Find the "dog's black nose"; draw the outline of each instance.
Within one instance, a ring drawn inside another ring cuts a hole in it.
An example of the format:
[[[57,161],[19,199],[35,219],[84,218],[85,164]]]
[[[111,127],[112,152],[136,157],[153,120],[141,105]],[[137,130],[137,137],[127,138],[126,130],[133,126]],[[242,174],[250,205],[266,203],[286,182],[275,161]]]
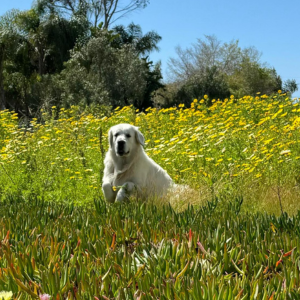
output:
[[[125,141],[121,140],[119,141],[118,142],[118,148],[123,149],[125,144]]]

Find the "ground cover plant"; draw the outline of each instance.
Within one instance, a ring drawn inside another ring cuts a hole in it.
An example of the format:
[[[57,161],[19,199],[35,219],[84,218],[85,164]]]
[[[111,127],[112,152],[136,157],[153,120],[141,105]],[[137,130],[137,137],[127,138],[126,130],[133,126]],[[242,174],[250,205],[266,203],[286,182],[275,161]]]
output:
[[[246,96],[239,99],[231,97],[222,102],[207,98],[194,100],[189,108],[182,106],[159,110],[152,107],[141,113],[130,106],[115,109],[111,114],[103,109],[81,110],[78,106],[67,110],[53,107],[51,112],[43,112],[43,119],[41,123],[35,119],[30,122],[30,126],[21,126],[16,114],[6,111],[0,111],[0,192],[3,200],[8,195],[36,196],[55,201],[86,205],[92,204],[94,198],[101,194],[101,181],[103,169],[103,156],[108,147],[107,138],[107,131],[113,125],[126,122],[139,126],[146,139],[146,152],[169,173],[175,182],[188,184],[200,193],[193,199],[175,204],[176,208],[184,209],[188,202],[198,205],[216,197],[230,199],[243,196],[245,208],[257,210],[263,210],[277,214],[285,211],[293,215],[299,208],[300,156],[299,137],[300,121],[300,108],[298,100],[289,98],[286,94],[279,93],[271,97],[259,94],[255,97]]]
[[[42,118],[23,125],[16,114],[5,110],[0,113],[0,298],[9,299],[55,299],[276,299],[299,299],[300,286],[299,277],[300,216],[299,211],[299,150],[300,108],[297,98],[293,100],[280,92],[272,97],[261,95],[236,99],[232,97],[221,102],[206,97],[194,100],[189,108],[182,106],[165,109],[148,109],[142,113],[131,107],[117,108],[111,112],[98,107],[89,110],[76,107],[67,110],[53,107],[51,112],[42,112]],[[144,204],[133,199],[128,203],[106,204],[102,197],[101,186],[104,153],[107,149],[107,131],[112,126],[123,121],[140,127],[145,136],[147,154],[164,167],[176,182],[188,184],[196,193],[187,198],[179,198],[169,204],[153,199]]]
[[[278,217],[261,213],[241,213],[242,200],[235,199],[220,208],[217,200],[197,209],[191,206],[182,212],[177,212],[169,205],[160,208],[150,203],[107,204],[101,200],[95,200],[95,207],[91,209],[39,200],[35,197],[26,202],[22,198],[6,199],[0,206],[0,291],[10,293],[6,300],[13,295],[14,299],[48,299],[48,294],[54,299],[299,299],[300,283],[299,277],[300,221],[300,213],[290,218],[286,213]]]

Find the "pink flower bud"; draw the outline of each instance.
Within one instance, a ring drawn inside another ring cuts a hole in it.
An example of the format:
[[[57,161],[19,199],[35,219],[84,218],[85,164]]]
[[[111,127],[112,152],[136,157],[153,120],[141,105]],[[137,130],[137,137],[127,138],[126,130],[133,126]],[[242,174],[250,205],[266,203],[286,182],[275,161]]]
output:
[[[40,294],[39,296],[40,300],[49,300],[51,296],[48,294]]]

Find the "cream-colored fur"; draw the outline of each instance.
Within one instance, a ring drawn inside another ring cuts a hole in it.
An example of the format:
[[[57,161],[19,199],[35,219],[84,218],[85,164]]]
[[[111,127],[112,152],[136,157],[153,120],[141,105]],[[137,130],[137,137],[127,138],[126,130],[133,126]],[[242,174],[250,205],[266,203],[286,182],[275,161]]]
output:
[[[106,200],[110,202],[122,201],[130,196],[135,190],[140,197],[144,198],[155,197],[161,197],[165,195],[173,184],[172,180],[165,170],[147,156],[143,149],[144,143],[144,137],[137,127],[127,124],[119,124],[112,127],[109,131],[109,149],[106,155],[104,162],[105,167],[104,172],[102,188]],[[113,191],[113,187],[117,187],[117,191]]]

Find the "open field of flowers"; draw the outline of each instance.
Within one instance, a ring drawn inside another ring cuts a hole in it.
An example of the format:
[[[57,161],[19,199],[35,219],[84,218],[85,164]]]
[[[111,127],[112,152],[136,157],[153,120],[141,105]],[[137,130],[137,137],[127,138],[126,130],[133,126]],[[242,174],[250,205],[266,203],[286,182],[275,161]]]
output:
[[[213,100],[213,104],[210,108],[205,105],[206,99],[195,99],[189,109],[182,106],[165,109],[147,109],[145,113],[140,113],[131,107],[117,108],[111,114],[99,109],[81,111],[77,106],[68,110],[52,107],[52,113],[43,113],[43,123],[33,119],[30,124],[22,125],[16,114],[8,111],[0,111],[0,194],[3,200],[8,195],[36,196],[45,199],[85,205],[93,203],[93,199],[101,195],[101,182],[103,167],[103,156],[108,147],[107,134],[109,127],[118,123],[126,122],[139,126],[146,139],[146,152],[157,162],[164,167],[176,182],[188,184],[197,191],[198,196],[177,204],[177,209],[186,207],[187,203],[200,204],[217,197],[223,200],[242,197],[246,208],[267,211],[278,214],[282,210],[292,214],[300,208],[299,194],[300,174],[300,106],[298,100],[292,100],[284,94],[279,93],[272,97],[258,95],[254,97],[247,96],[240,99],[230,98],[222,102]]]
[[[51,113],[42,112],[42,121],[33,120],[28,124],[9,111],[0,111],[0,297],[5,300],[54,299],[96,300],[101,299],[206,299],[264,299],[269,300],[300,299],[300,203],[299,199],[300,179],[300,106],[298,100],[292,100],[279,93],[272,97],[263,96],[226,99],[223,103],[215,100],[210,108],[205,105],[206,98],[193,101],[190,108],[149,109],[141,113],[131,107],[117,108],[111,113],[101,108],[82,111],[77,106],[67,110],[53,107]],[[104,154],[108,147],[107,134],[109,127],[123,121],[139,126],[145,136],[147,153],[168,171],[176,182],[188,184],[195,192],[192,196],[164,205],[156,201],[107,204],[102,198],[101,187]]]

